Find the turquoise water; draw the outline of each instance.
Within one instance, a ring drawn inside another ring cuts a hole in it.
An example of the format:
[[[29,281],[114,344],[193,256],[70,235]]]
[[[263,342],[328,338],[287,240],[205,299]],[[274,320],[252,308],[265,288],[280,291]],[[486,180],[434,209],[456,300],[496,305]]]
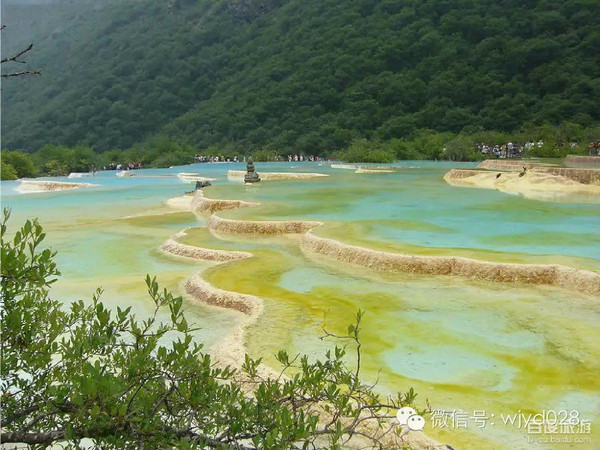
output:
[[[471,163],[448,163],[425,161],[405,161],[394,166],[420,167],[383,174],[355,174],[347,170],[331,169],[328,164],[306,163],[258,163],[262,171],[316,171],[336,176],[302,181],[268,182],[269,188],[244,193],[241,197],[271,205],[269,216],[279,218],[297,217],[297,211],[309,219],[340,222],[375,221],[365,238],[373,236],[380,240],[429,247],[471,248],[498,251],[573,256],[600,259],[600,238],[597,232],[600,222],[600,206],[533,201],[495,191],[448,187],[441,177],[451,167],[473,167]],[[98,187],[70,191],[33,194],[18,194],[13,190],[19,182],[2,182],[2,202],[13,209],[15,218],[38,216],[48,225],[112,219],[159,207],[164,200],[182,194],[185,189],[191,190],[191,185],[175,178],[119,178],[112,172],[100,172],[97,177],[80,179],[52,178],[57,181],[92,182]],[[152,176],[174,175],[180,172],[198,172],[205,176],[218,178],[214,185],[230,187],[225,193],[236,198],[239,184],[227,182],[225,175],[227,170],[243,170],[244,164],[199,164],[168,169],[150,169],[137,171],[135,175]]]
[[[351,171],[311,165],[302,166],[302,170],[330,173],[334,176],[303,181],[287,182],[258,189],[248,189],[241,194],[235,185],[211,191],[211,195],[261,202],[266,206],[256,209],[233,212],[232,217],[256,217],[275,218],[304,218],[329,222],[365,223],[369,229],[361,229],[362,238],[398,244],[440,248],[458,248],[529,254],[567,256],[590,258],[600,263],[600,234],[596,232],[600,225],[600,206],[592,204],[551,203],[531,200],[491,190],[449,187],[441,177],[451,167],[473,167],[470,163],[449,163],[410,161],[402,165],[419,169],[403,169],[394,173],[372,174],[355,174]]]
[[[597,298],[549,287],[496,284],[452,278],[386,274],[319,260],[302,254],[295,238],[260,238],[249,236],[212,236],[205,227],[206,218],[168,208],[166,200],[193,188],[173,175],[182,172],[195,172],[215,179],[206,196],[261,202],[259,207],[218,213],[223,217],[259,220],[291,218],[324,221],[317,234],[372,248],[423,254],[449,254],[501,261],[558,263],[600,271],[600,205],[553,203],[529,200],[495,191],[450,187],[441,178],[450,167],[472,167],[472,164],[408,161],[394,165],[405,167],[393,173],[360,174],[315,163],[257,163],[257,171],[295,171],[327,173],[332,176],[307,180],[265,181],[254,187],[227,180],[226,170],[243,170],[243,164],[202,164],[159,170],[143,170],[134,172],[149,178],[118,178],[114,172],[100,172],[97,177],[67,181],[95,183],[96,187],[63,192],[18,194],[15,190],[17,182],[2,182],[2,204],[13,208],[12,229],[26,218],[38,217],[48,233],[48,244],[58,251],[57,261],[63,274],[55,293],[61,299],[89,298],[97,285],[105,288],[104,300],[110,305],[130,305],[140,317],[152,312],[142,280],[147,272],[156,276],[163,285],[182,294],[181,283],[193,273],[206,269],[206,279],[219,288],[258,295],[265,299],[265,314],[250,331],[246,342],[249,352],[274,364],[273,353],[281,348],[317,356],[330,345],[318,339],[324,327],[332,331],[343,330],[359,307],[366,311],[363,335],[365,351],[365,376],[373,380],[381,368],[380,388],[384,393],[416,387],[421,408],[426,397],[438,408],[514,413],[520,409],[535,411],[545,408],[578,408],[598,423],[599,400],[600,308]],[[190,229],[185,244],[254,252],[255,258],[219,266],[169,257],[157,251],[164,240],[182,229]],[[482,433],[478,430],[425,430],[430,434],[459,448],[523,448],[523,431],[497,427]],[[189,317],[201,327],[196,339],[210,345],[219,341],[235,326],[239,313],[185,302]]]

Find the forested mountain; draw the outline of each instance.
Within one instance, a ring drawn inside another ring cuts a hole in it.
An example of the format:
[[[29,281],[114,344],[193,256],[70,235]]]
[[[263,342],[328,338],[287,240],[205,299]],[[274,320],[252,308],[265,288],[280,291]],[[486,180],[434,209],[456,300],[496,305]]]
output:
[[[200,149],[215,146],[243,151],[261,148],[321,152],[347,147],[352,140],[363,137],[384,140],[409,137],[421,128],[439,131],[516,130],[526,123],[558,124],[567,121],[586,126],[600,121],[600,37],[598,0],[344,0],[142,0],[122,2],[85,2],[3,6],[3,53],[31,40],[35,46],[27,59],[29,67],[43,68],[43,76],[3,82],[3,147],[35,150],[46,144],[87,145],[99,150],[126,148],[160,134]]]

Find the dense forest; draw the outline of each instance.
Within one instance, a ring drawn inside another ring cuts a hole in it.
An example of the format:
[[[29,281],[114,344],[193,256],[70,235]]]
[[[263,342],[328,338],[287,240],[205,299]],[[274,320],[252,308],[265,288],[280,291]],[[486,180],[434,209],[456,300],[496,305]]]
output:
[[[414,142],[429,134],[452,140],[478,133],[494,132],[507,134],[561,127],[575,129],[577,139],[594,139],[600,120],[600,31],[597,24],[599,0],[536,1],[532,0],[223,0],[178,0],[164,1],[143,0],[132,2],[56,2],[40,5],[3,5],[3,52],[11,52],[30,40],[35,45],[27,60],[28,66],[44,70],[42,76],[3,82],[2,116],[3,147],[34,152],[45,145],[88,146],[97,152],[144,148],[149,142],[163,141],[199,152],[250,152],[260,150],[325,154],[354,145],[396,143],[394,148],[419,154],[398,142]]]

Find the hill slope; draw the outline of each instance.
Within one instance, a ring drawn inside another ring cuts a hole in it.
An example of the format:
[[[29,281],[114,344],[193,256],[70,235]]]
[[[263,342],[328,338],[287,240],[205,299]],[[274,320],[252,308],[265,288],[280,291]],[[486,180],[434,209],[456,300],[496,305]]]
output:
[[[53,5],[3,6],[3,21],[7,25],[2,50],[10,49],[30,29],[35,48],[27,62],[44,70],[42,77],[3,82],[3,146],[33,150],[47,143],[68,145],[85,144],[100,150],[129,147],[159,132],[200,148],[215,145],[247,150],[262,147],[317,151],[346,147],[355,137],[388,139],[409,136],[422,127],[446,132],[467,129],[514,130],[526,122],[547,123],[574,122],[586,125],[600,121],[600,75],[600,31],[597,26],[598,0],[567,0],[563,2],[523,0],[439,0],[435,1],[349,0],[240,0],[214,1],[173,0],[169,2],[145,1],[99,4]],[[10,21],[19,22],[19,32],[11,42]],[[40,24],[40,16],[53,19]]]

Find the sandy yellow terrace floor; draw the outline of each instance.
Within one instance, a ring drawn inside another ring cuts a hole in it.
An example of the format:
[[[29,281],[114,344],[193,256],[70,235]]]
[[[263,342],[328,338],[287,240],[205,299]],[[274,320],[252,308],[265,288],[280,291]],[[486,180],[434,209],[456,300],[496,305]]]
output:
[[[538,412],[544,409],[576,408],[588,418],[597,420],[600,385],[596,375],[600,369],[595,357],[600,349],[600,307],[596,298],[549,288],[488,284],[445,277],[414,277],[377,273],[307,260],[292,242],[286,241],[277,246],[270,244],[268,250],[255,251],[255,258],[212,268],[206,274],[207,280],[219,288],[260,296],[266,300],[265,313],[249,334],[247,344],[250,352],[274,364],[273,354],[280,348],[317,355],[326,347],[319,339],[323,327],[335,332],[343,331],[358,308],[367,311],[362,337],[365,343],[365,367],[367,378],[380,377],[382,388],[387,391],[402,390],[412,386],[419,392],[421,401],[429,397],[437,408],[471,411],[484,409],[497,415],[525,411]],[[499,424],[480,433],[478,429],[445,431],[429,430],[432,435],[452,442],[460,448],[472,448],[478,441],[485,448],[500,448],[505,440],[507,448],[516,448],[525,439],[520,431]],[[494,442],[493,446],[485,447],[488,438]]]

